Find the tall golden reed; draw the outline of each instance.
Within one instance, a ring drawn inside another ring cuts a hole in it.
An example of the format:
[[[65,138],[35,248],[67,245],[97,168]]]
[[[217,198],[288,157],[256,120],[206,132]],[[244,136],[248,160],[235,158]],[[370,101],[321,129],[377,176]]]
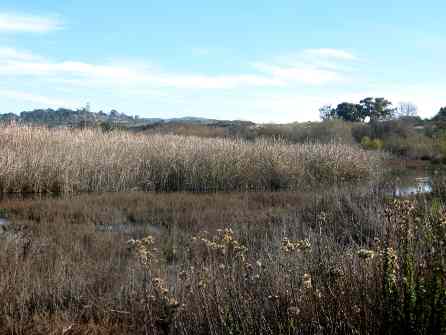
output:
[[[314,183],[331,183],[339,181],[352,181],[369,177],[375,172],[380,158],[357,147],[343,144],[287,144],[281,141],[269,141],[260,139],[254,142],[232,139],[214,139],[168,135],[140,135],[127,132],[114,132],[106,133],[92,129],[76,130],[64,128],[54,129],[39,127],[9,125],[0,127],[0,192],[31,192],[35,193],[50,192],[61,193],[127,191],[136,189],[150,191],[191,191],[195,192],[218,191],[251,191],[292,190]]]

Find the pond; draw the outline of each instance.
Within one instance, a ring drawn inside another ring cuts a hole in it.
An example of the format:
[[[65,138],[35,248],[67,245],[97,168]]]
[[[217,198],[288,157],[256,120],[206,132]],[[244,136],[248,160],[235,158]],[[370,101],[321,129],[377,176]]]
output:
[[[419,194],[426,194],[432,192],[432,181],[431,177],[427,176],[410,176],[412,177],[397,178],[392,182],[393,186],[393,190],[391,192],[393,196],[398,197],[404,197],[411,196]]]
[[[2,218],[0,218],[0,235],[5,231],[6,227],[6,226],[8,223],[8,221],[6,219]]]
[[[120,233],[132,234],[136,233],[140,233],[140,235],[149,234],[161,234],[161,228],[159,225],[149,224],[137,224],[124,223],[120,224],[99,224],[95,225],[95,229],[99,232]]]

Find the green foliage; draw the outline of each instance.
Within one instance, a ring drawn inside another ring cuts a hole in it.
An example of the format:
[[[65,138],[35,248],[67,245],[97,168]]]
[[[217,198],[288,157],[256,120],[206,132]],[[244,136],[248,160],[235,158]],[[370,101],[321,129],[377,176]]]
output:
[[[383,255],[383,311],[384,321],[382,334],[444,334],[446,330],[446,281],[444,275],[446,271],[446,250],[444,246],[446,242],[446,212],[437,202],[433,203],[431,209],[427,210],[413,201],[395,201],[386,209],[386,221],[388,232]]]
[[[105,122],[101,122],[99,125],[100,129],[104,132],[119,131],[123,131],[129,129],[123,124],[107,121]]]
[[[395,110],[392,107],[392,103],[384,98],[376,98],[368,97],[362,100],[361,100],[359,104],[346,102],[341,103],[335,108],[331,108],[331,106],[325,106],[319,109],[321,120],[340,119],[349,122],[364,122],[368,117],[371,121],[384,120],[389,119],[393,114]]]
[[[440,108],[439,112],[434,116],[433,120],[436,121],[446,121],[446,107],[441,107],[443,108]]]
[[[382,150],[384,146],[384,142],[383,141],[379,139],[374,139],[372,140],[368,137],[366,136],[362,138],[361,143],[361,144],[364,149],[371,150]]]
[[[83,128],[90,127],[95,127],[100,123],[105,123],[122,124],[126,125],[135,124],[141,121],[123,113],[119,113],[113,109],[109,114],[107,114],[101,111],[97,113],[91,112],[89,108],[85,108],[74,110],[64,108],[60,108],[56,110],[52,109],[37,109],[30,111],[21,112],[20,115],[10,114],[0,114],[0,122],[8,122],[12,121],[29,124],[33,124],[46,125],[50,127],[61,126],[66,126]]]
[[[350,144],[354,143],[351,130],[352,124],[339,120],[328,120],[321,122],[313,122],[297,123],[285,125],[264,125],[255,129],[255,134],[253,138],[263,137],[270,138],[280,138],[291,143],[308,143],[306,142],[330,143],[334,142]]]
[[[393,106],[391,102],[384,98],[372,98],[370,97],[365,99],[360,102],[363,107],[364,115],[370,118],[371,121],[376,120],[383,120],[387,119],[391,117],[394,110],[391,106]]]
[[[373,121],[367,124],[355,124],[352,128],[352,135],[355,140],[361,143],[366,148],[368,144],[361,142],[364,138],[374,139],[379,139],[382,143],[382,148],[387,151],[395,155],[411,159],[441,160],[446,154],[446,141],[444,141],[440,131],[436,130],[436,136],[429,136],[425,134],[424,128],[419,129],[415,128],[413,121],[405,119],[398,120],[378,121]]]
[[[345,102],[340,104],[339,104],[333,112],[333,115],[337,118],[350,122],[362,122],[366,119],[366,114],[364,112],[363,107],[359,104]]]
[[[400,156],[412,159],[426,159],[431,160],[436,159],[439,155],[438,148],[436,144],[436,141],[420,134],[414,134],[414,136],[410,138],[406,138],[395,136],[390,136],[384,140],[384,149],[387,151]]]

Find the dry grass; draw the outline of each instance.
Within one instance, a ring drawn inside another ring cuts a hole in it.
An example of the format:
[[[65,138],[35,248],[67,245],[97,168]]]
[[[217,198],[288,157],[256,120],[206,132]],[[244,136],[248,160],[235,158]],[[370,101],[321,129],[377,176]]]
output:
[[[258,140],[254,142],[230,139],[208,139],[170,135],[137,135],[124,132],[103,133],[98,130],[75,130],[20,126],[0,126],[0,192],[64,193],[142,190],[147,191],[253,191],[295,190],[309,185],[353,181],[367,178],[377,171],[378,157],[353,146],[341,144],[301,144],[289,145],[280,141]]]
[[[85,195],[64,200],[2,201],[0,205],[14,224],[0,240],[0,334],[284,334],[443,334],[446,329],[445,253],[446,213],[439,204],[424,208],[424,203],[398,202],[387,207],[380,192],[338,191],[318,195],[289,193],[207,194],[152,194],[148,193]],[[114,226],[112,230],[103,229],[104,225]]]

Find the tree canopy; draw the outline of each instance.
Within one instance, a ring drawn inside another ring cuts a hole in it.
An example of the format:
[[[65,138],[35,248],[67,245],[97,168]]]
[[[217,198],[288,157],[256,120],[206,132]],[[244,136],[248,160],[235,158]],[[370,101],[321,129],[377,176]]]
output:
[[[368,97],[357,103],[342,102],[335,109],[330,106],[325,106],[320,109],[320,116],[322,120],[336,119],[340,119],[351,122],[364,122],[367,118],[371,121],[383,120],[391,118],[395,110],[392,106],[392,103],[388,100],[384,98],[378,98]]]
[[[433,119],[435,121],[446,121],[446,107],[442,107]]]

